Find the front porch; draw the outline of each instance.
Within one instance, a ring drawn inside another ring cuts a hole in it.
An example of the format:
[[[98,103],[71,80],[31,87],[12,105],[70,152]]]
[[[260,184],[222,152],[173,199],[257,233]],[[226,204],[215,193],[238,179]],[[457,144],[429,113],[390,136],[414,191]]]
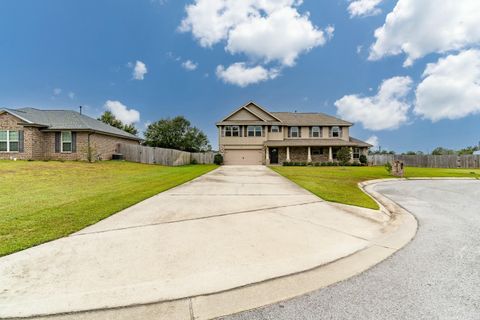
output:
[[[276,164],[281,165],[285,162],[299,162],[312,163],[335,162],[337,161],[337,152],[342,148],[337,146],[319,147],[292,147],[288,146],[284,147],[269,147],[267,146],[265,150],[265,163],[268,165],[274,165]],[[347,147],[350,149],[351,157],[351,162],[359,161],[360,155],[368,153],[368,148],[352,147]]]

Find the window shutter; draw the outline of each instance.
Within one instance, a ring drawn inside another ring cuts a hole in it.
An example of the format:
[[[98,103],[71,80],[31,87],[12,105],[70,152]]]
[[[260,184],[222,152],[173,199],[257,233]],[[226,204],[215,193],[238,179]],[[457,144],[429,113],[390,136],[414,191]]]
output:
[[[309,126],[309,136],[311,139],[312,135],[312,131],[313,131],[311,126],[310,128]]]
[[[332,127],[330,127],[329,130],[329,137],[332,137]]]
[[[343,132],[342,127],[339,127],[339,137],[343,137]]]
[[[55,153],[60,153],[61,134],[60,132],[55,132]]]
[[[24,152],[24,132],[25,131],[22,130],[18,131],[19,148],[19,152],[22,153]]]
[[[291,127],[287,127],[288,135],[286,136],[291,137]]]
[[[323,127],[319,127],[319,137],[323,137]]]
[[[76,153],[77,151],[76,144],[77,138],[77,134],[76,132],[72,132],[72,153]]]
[[[302,127],[298,127],[298,137],[301,138],[302,136]]]

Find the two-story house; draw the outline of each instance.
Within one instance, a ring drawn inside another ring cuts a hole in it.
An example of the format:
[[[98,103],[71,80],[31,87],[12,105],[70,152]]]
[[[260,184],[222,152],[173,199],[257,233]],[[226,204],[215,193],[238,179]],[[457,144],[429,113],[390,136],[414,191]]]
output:
[[[249,102],[232,113],[221,121],[216,124],[219,131],[219,149],[224,158],[224,164],[229,165],[244,165],[281,164],[285,162],[320,162],[335,161],[337,151],[342,147],[347,147],[351,149],[352,161],[358,161],[361,154],[367,154],[371,145],[350,136],[349,129],[353,124],[349,122],[321,113],[273,112],[268,111],[253,102]]]

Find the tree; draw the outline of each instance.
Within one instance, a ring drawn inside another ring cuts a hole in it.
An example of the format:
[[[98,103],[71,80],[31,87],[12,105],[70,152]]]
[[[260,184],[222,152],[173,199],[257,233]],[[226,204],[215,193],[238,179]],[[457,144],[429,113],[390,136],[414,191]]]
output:
[[[138,131],[133,124],[123,124],[122,121],[118,120],[110,111],[105,111],[98,120],[117,128],[125,131],[134,135],[138,135]]]
[[[434,155],[453,155],[457,153],[453,150],[441,147],[438,147],[434,149],[431,154]]]
[[[340,164],[344,165],[348,164],[351,160],[351,153],[350,149],[346,147],[341,147],[337,152],[337,160],[338,160]]]
[[[178,116],[172,119],[169,118],[160,120],[149,125],[144,134],[146,139],[145,144],[149,146],[175,149],[192,152],[197,152],[208,151],[210,148],[207,136],[202,131],[195,127],[192,127],[190,122],[184,116]]]

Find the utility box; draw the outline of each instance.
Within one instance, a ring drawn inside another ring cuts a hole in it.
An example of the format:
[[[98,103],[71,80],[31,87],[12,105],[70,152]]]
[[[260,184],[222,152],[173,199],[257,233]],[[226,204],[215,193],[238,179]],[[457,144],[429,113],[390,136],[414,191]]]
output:
[[[403,161],[395,160],[393,163],[392,170],[392,174],[395,176],[399,177],[403,177],[404,175],[404,165]]]

